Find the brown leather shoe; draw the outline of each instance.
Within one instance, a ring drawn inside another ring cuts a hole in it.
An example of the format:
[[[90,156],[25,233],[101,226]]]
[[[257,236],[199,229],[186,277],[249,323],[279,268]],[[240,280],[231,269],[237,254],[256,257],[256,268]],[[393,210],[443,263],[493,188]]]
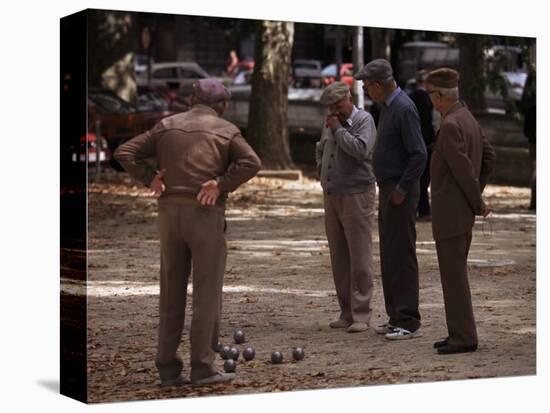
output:
[[[342,319],[339,319],[329,323],[329,326],[332,328],[347,328],[351,326],[353,324],[350,321]]]
[[[350,333],[363,332],[368,330],[369,328],[369,326],[365,323],[359,322],[355,322],[347,328],[347,332]]]
[[[182,375],[180,375],[172,379],[169,379],[161,380],[161,387],[178,387],[190,383],[190,380],[186,377]]]

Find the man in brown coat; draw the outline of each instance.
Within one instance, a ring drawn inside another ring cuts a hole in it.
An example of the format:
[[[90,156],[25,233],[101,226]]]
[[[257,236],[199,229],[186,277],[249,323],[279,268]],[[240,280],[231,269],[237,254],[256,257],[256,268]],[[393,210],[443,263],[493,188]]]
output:
[[[495,151],[485,137],[480,126],[471,113],[459,100],[458,93],[459,74],[452,69],[442,68],[430,72],[427,81],[429,94],[435,109],[441,113],[442,118],[431,160],[432,195],[432,228],[436,246],[443,292],[448,333],[448,338],[433,344],[439,354],[448,354],[470,352],[477,350],[478,341],[467,271],[467,259],[472,238],[472,230],[476,215],[487,216],[490,212],[489,207],[483,202],[481,194],[495,165]]]
[[[161,252],[160,287],[160,313],[157,356],[155,362],[163,386],[180,385],[188,381],[181,374],[183,363],[177,354],[184,323],[188,281],[192,269],[193,275],[192,321],[190,334],[191,348],[191,382],[197,384],[210,384],[230,380],[235,375],[218,372],[213,363],[214,359],[213,345],[217,343],[226,255],[225,226],[225,201],[227,194],[254,176],[260,168],[260,160],[241,135],[237,127],[221,118],[231,94],[218,80],[204,79],[195,84],[191,110],[164,119],[151,129],[120,146],[115,153],[115,158],[133,177],[152,189],[158,196],[158,225]],[[156,158],[160,167],[158,173],[145,161],[149,158]]]

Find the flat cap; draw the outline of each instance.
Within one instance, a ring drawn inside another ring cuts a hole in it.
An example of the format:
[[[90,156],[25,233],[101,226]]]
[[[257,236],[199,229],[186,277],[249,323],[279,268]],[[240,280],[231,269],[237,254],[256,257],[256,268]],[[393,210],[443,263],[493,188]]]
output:
[[[214,103],[231,99],[231,93],[220,81],[213,79],[201,79],[194,83],[193,86],[194,94],[198,100],[203,103]]]
[[[393,71],[391,65],[387,60],[383,59],[375,59],[370,62],[366,65],[358,72],[353,76],[357,80],[380,81],[387,80],[393,78]]]
[[[454,88],[458,87],[459,79],[459,73],[453,69],[447,68],[442,68],[431,71],[428,75],[427,82],[430,84],[437,87],[446,88]]]
[[[320,98],[320,103],[325,106],[328,106],[337,102],[350,94],[350,90],[347,84],[342,82],[338,81],[334,82],[325,88]]]

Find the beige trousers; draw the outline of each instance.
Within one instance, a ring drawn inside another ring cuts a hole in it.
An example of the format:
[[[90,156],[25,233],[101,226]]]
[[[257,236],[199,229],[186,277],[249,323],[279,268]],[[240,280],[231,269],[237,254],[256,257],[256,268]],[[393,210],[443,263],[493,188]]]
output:
[[[373,291],[373,254],[372,233],[374,222],[375,200],[375,185],[371,184],[365,192],[356,194],[342,195],[324,195],[325,225],[330,251],[332,270],[337,295],[341,313],[339,318],[352,322],[362,322],[369,325],[372,313],[371,302]]]

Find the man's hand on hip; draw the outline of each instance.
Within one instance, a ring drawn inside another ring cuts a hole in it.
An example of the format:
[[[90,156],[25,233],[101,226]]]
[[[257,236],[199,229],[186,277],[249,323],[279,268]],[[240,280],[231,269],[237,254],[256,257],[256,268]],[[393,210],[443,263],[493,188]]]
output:
[[[202,188],[197,196],[197,200],[204,206],[211,206],[215,204],[220,194],[220,190],[219,190],[217,180],[210,180],[202,184]]]
[[[390,202],[395,205],[399,205],[402,204],[405,199],[405,196],[401,193],[395,189],[392,193],[390,197]]]
[[[152,190],[154,195],[158,197],[164,192],[166,188],[164,183],[163,181],[163,177],[166,171],[166,169],[162,169],[155,177],[151,183],[150,185],[150,189]]]

